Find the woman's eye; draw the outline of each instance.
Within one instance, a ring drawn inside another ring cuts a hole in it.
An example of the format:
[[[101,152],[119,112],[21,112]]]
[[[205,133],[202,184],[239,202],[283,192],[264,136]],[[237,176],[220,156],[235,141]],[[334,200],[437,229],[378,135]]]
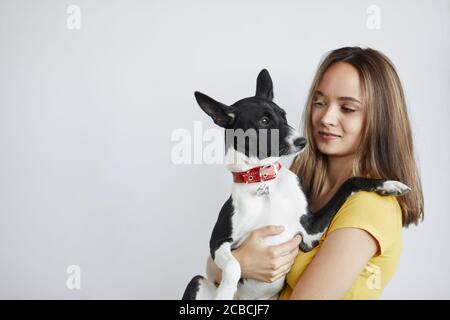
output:
[[[321,101],[314,101],[313,104],[313,106],[318,107],[323,107],[325,104]]]
[[[355,111],[356,110],[343,106],[342,105],[342,110],[346,113],[350,113]]]
[[[269,125],[269,121],[268,117],[265,116],[260,119],[260,124],[264,126],[265,126]]]

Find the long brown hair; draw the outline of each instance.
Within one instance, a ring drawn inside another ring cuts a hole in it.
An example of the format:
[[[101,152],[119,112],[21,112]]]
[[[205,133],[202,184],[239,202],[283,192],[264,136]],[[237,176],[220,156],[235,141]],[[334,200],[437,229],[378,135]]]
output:
[[[338,62],[348,63],[358,70],[363,88],[363,103],[367,108],[365,115],[362,137],[352,169],[352,175],[383,179],[397,180],[409,186],[413,190],[404,196],[397,198],[402,211],[403,226],[407,226],[412,223],[416,224],[424,218],[424,203],[420,178],[414,155],[412,134],[404,94],[400,80],[393,64],[385,55],[373,49],[356,47],[345,47],[330,52],[320,64],[310,89],[303,115],[303,133],[308,141],[308,145],[305,149],[294,161],[290,169],[299,176],[306,194],[311,198],[316,198],[320,193],[324,183],[327,172],[327,156],[319,151],[314,141],[312,132],[311,111],[312,101],[318,84],[329,67]]]

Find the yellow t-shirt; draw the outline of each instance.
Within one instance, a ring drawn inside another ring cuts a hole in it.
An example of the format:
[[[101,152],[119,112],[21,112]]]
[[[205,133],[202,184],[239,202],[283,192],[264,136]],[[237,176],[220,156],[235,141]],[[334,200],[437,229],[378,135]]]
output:
[[[329,227],[320,240],[319,245],[309,252],[300,252],[297,256],[291,269],[287,276],[285,285],[279,299],[288,299],[300,276],[315,256],[328,234],[337,229],[350,227],[363,229],[371,234],[378,242],[380,249],[380,254],[372,257],[362,272],[345,295],[343,299],[379,299],[385,287],[393,276],[399,263],[400,255],[403,249],[402,230],[402,215],[400,206],[394,196],[382,196],[375,193],[362,191],[351,195],[341,207],[331,222]]]

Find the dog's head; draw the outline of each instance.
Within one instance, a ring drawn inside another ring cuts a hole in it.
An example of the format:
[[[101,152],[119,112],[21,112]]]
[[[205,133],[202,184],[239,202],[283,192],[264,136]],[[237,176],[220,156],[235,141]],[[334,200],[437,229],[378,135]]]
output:
[[[264,68],[259,74],[257,78],[256,92],[255,96],[242,99],[231,105],[226,105],[215,100],[204,94],[199,92],[195,92],[195,97],[202,110],[210,116],[218,126],[226,129],[225,141],[227,150],[231,146],[236,150],[244,153],[248,157],[255,157],[261,159],[298,153],[306,146],[306,139],[300,136],[297,131],[288,125],[285,111],[273,102],[273,83],[268,71]]]

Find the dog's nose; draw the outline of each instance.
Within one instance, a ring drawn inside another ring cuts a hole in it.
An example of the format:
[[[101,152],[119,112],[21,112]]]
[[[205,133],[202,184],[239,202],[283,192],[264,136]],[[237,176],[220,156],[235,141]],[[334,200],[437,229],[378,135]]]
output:
[[[302,137],[298,138],[297,137],[294,141],[294,145],[301,148],[304,148],[306,144],[306,138]]]

